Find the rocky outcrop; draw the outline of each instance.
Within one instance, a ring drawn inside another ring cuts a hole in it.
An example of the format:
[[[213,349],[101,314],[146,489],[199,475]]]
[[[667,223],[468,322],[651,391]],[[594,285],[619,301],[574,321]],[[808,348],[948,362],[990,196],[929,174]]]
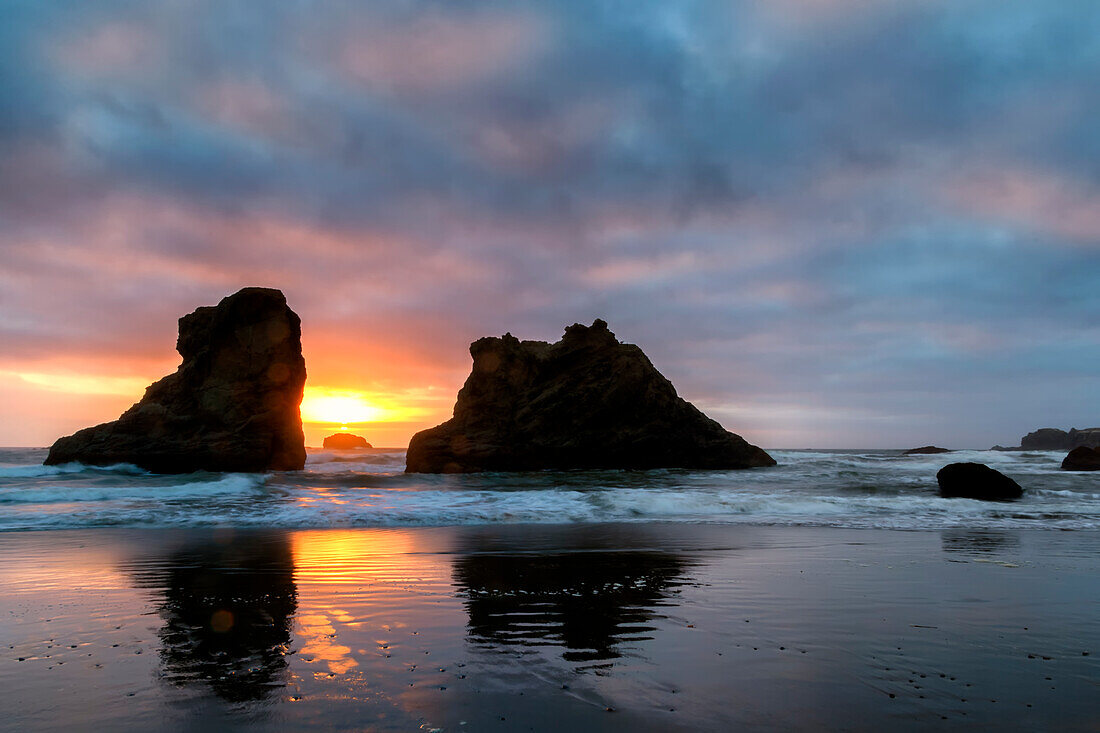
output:
[[[557,344],[518,340],[510,334],[480,339],[472,344],[473,370],[458,395],[452,420],[412,436],[407,455],[407,471],[428,473],[595,468],[649,468],[668,467],[734,469],[776,465],[774,460],[763,450],[734,435],[681,398],[636,345],[620,343],[601,319],[589,327],[574,323]]]
[[[903,455],[926,455],[948,453],[952,450],[934,446],[925,446],[922,447],[911,449],[904,451]]]
[[[305,455],[300,409],[306,375],[299,317],[289,308],[280,290],[247,287],[212,307],[201,307],[180,319],[177,349],[183,360],[177,371],[147,387],[144,397],[116,421],[81,430],[54,443],[45,462],[55,464],[77,461],[95,465],[130,463],[154,472],[299,470],[304,467]]]
[[[1083,446],[1072,449],[1060,465],[1063,470],[1080,471],[1095,471],[1100,470],[1100,449]]]
[[[977,463],[954,463],[946,466],[937,473],[937,479],[940,495],[944,497],[957,497],[987,500],[1012,500],[1022,496],[1023,489],[1014,480],[983,464]]]
[[[1082,430],[1072,428],[1068,431],[1052,428],[1041,428],[1021,438],[1021,448],[1025,450],[1064,450],[1068,451],[1081,446],[1093,448],[1100,448],[1100,428],[1090,428]]]
[[[348,433],[337,433],[323,439],[323,447],[327,449],[341,450],[362,449],[372,448],[372,445],[366,441],[364,437]]]

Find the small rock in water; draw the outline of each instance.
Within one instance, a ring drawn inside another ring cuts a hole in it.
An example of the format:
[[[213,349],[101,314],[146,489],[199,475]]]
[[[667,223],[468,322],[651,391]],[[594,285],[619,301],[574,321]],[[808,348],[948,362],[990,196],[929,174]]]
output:
[[[1083,446],[1071,450],[1060,465],[1063,470],[1078,471],[1100,471],[1100,449]]]
[[[1018,499],[1024,491],[1016,481],[983,464],[977,463],[954,463],[944,467],[936,475],[940,495],[946,498],[968,498],[984,500],[1007,500]]]

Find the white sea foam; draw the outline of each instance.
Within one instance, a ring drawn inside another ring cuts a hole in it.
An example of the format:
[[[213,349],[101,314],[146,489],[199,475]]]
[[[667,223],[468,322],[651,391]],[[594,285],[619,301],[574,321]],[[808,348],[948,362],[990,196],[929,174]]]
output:
[[[65,474],[92,473],[144,474],[148,473],[141,468],[128,464],[115,464],[107,466],[90,466],[76,462],[55,465],[32,464],[28,465],[0,465],[0,479],[9,478],[35,478],[53,476]]]
[[[155,476],[130,466],[108,467],[18,465],[0,467],[0,529],[37,529],[92,526],[210,526],[336,527],[521,523],[567,523],[652,521],[767,524],[918,529],[1023,527],[1069,529],[1100,528],[1100,493],[1096,475],[1059,471],[1060,454],[963,451],[935,456],[903,456],[898,452],[775,451],[779,467],[746,471],[602,471],[505,473],[451,476],[404,474],[404,453],[378,450],[360,453],[311,451],[305,471],[268,474],[194,474],[186,476]],[[939,498],[934,474],[945,464],[967,459],[990,464],[1019,481],[1026,491],[1023,500],[1005,503]]]
[[[40,487],[0,486],[0,504],[8,503],[35,504],[148,500],[163,502],[207,498],[226,495],[233,496],[259,489],[265,480],[264,475],[248,474],[231,474],[212,478],[168,484],[156,483],[110,483],[91,485],[49,485]]]

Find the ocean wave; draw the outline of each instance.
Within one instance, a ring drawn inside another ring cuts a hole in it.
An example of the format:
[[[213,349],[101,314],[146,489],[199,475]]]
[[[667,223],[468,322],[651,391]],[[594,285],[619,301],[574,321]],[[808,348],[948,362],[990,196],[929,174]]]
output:
[[[91,473],[111,473],[129,475],[135,475],[148,474],[145,470],[131,464],[122,463],[103,466],[93,466],[75,462],[56,465],[44,465],[40,464],[5,466],[0,466],[0,479],[9,478],[40,478],[68,474]]]
[[[264,474],[192,474],[184,476],[152,475],[130,466],[109,467],[14,465],[14,454],[0,472],[0,529],[45,529],[99,526],[230,526],[302,528],[390,526],[431,526],[512,523],[666,522],[765,524],[908,529],[995,529],[1018,528],[1087,529],[1100,527],[1100,499],[1094,476],[1060,471],[1060,453],[963,451],[937,456],[904,456],[898,451],[774,451],[778,467],[748,471],[640,470],[549,471],[452,475],[405,474],[403,452],[379,450],[352,453],[311,450],[305,471]],[[945,464],[963,460],[984,462],[1017,479],[1026,490],[1022,500],[1006,504],[938,497],[935,473]]]
[[[137,500],[176,501],[190,499],[201,499],[224,495],[235,495],[260,489],[266,481],[266,476],[259,474],[232,474],[218,478],[161,485],[153,483],[132,483],[124,485],[62,485],[26,488],[22,487],[0,487],[0,504],[37,504],[99,502]]]

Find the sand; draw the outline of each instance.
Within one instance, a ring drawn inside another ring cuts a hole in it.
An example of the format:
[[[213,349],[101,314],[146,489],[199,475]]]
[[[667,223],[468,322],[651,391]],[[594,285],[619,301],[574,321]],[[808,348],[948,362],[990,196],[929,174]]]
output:
[[[1100,532],[921,532],[664,524],[616,524],[292,531],[112,529],[0,533],[0,684],[5,691],[3,728],[15,730],[238,729],[521,731],[796,729],[865,730],[983,727],[999,730],[1097,730],[1100,725]]]

